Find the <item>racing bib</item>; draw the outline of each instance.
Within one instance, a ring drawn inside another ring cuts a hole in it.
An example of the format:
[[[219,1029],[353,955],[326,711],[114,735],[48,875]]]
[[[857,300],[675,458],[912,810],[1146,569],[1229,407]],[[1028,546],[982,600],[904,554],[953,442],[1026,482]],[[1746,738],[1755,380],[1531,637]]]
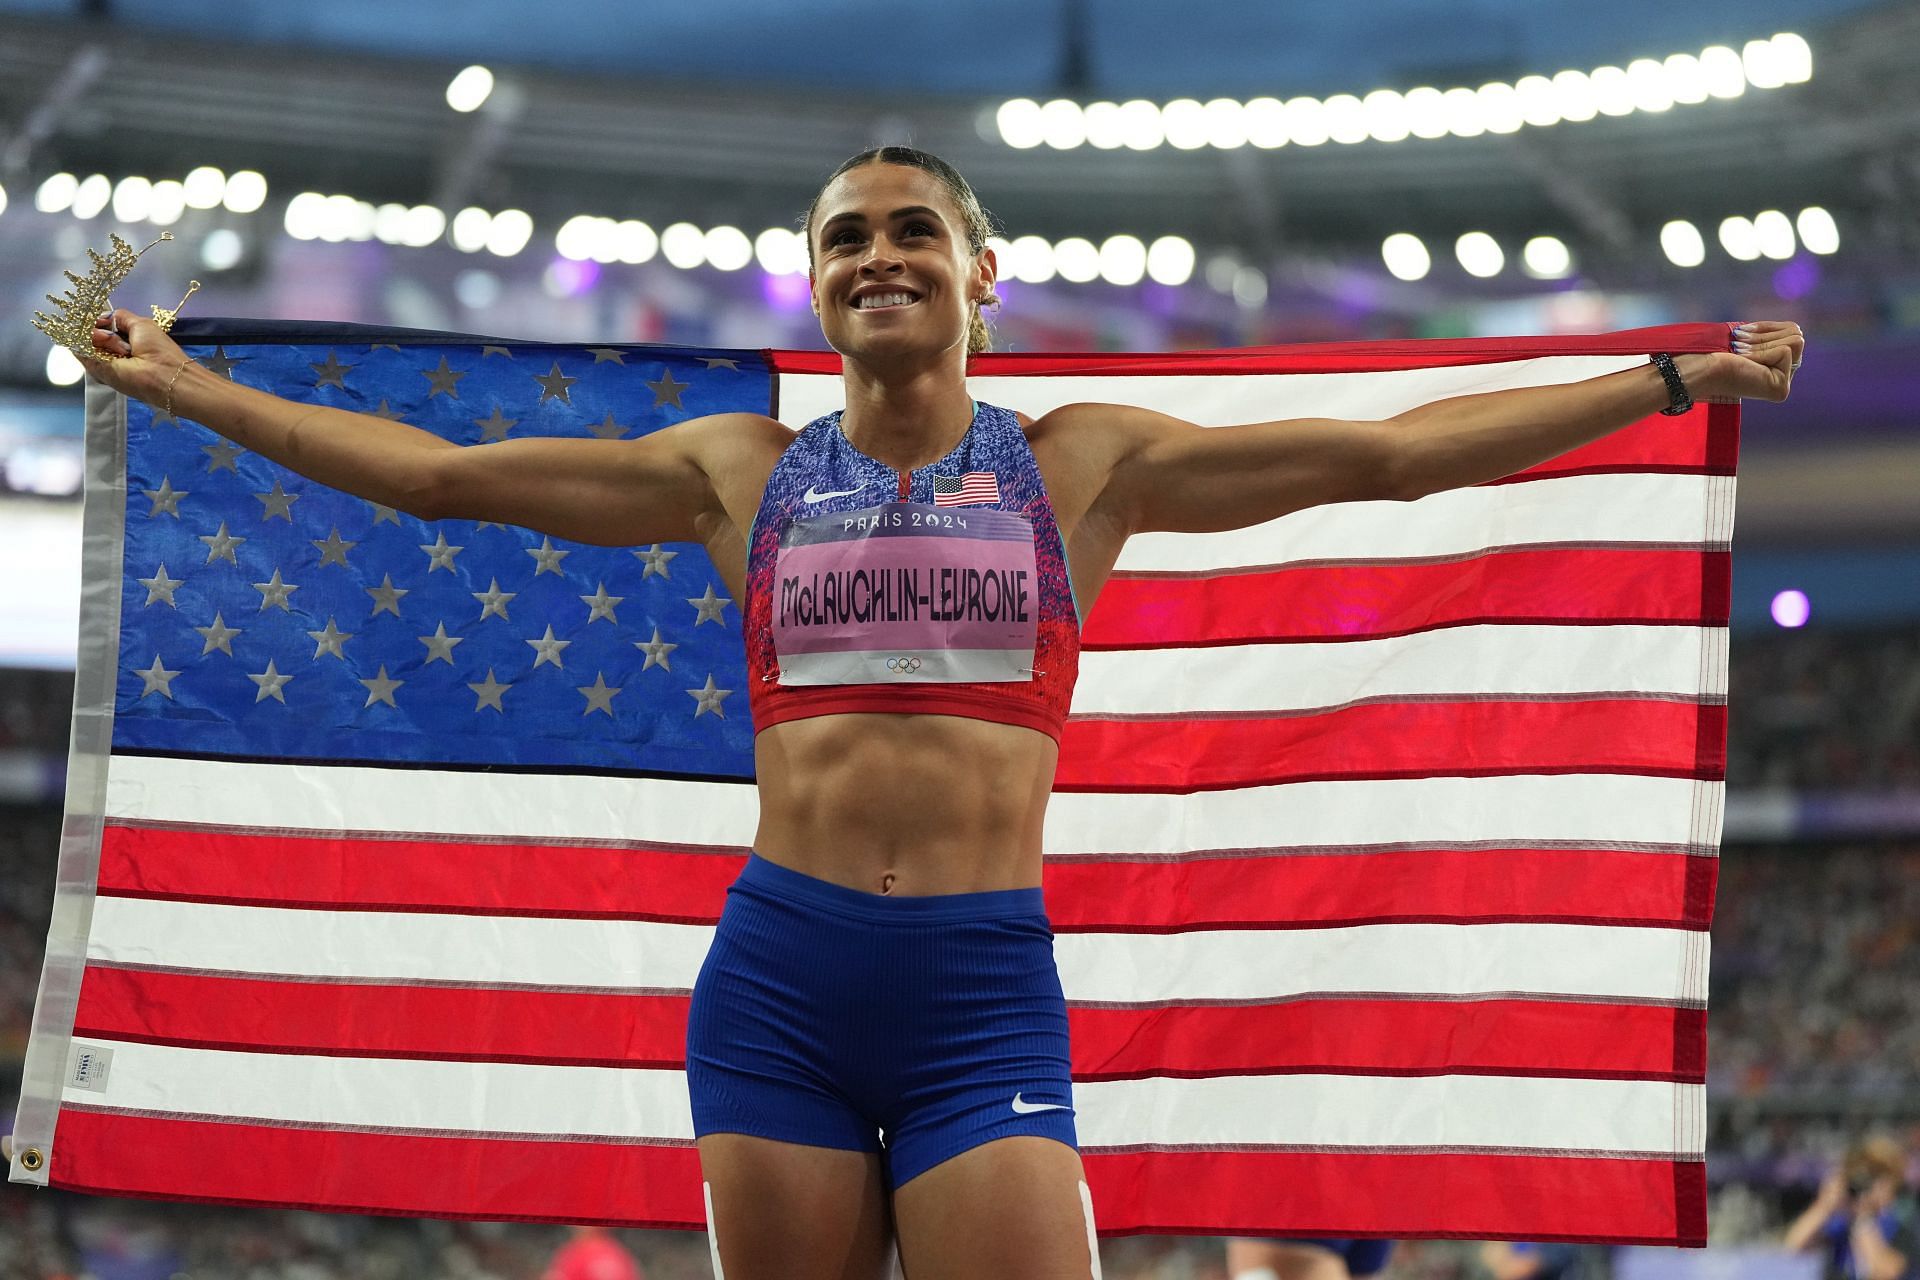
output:
[[[796,519],[784,531],[776,560],[772,605],[772,632],[782,684],[797,686],[918,682],[955,683],[1031,681],[1040,600],[1032,524],[1025,516],[995,509],[949,508],[898,502],[860,510]]]

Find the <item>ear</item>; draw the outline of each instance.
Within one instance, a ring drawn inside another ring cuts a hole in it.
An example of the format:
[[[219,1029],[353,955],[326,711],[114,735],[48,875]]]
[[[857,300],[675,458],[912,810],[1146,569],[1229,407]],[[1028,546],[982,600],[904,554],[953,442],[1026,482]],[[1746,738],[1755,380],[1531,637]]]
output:
[[[997,256],[991,247],[983,248],[976,261],[976,277],[979,290],[976,296],[976,301],[984,303],[995,294],[995,287],[998,277]]]
[[[819,317],[821,310],[816,290],[816,276],[809,271],[808,278],[810,305],[813,314]]]

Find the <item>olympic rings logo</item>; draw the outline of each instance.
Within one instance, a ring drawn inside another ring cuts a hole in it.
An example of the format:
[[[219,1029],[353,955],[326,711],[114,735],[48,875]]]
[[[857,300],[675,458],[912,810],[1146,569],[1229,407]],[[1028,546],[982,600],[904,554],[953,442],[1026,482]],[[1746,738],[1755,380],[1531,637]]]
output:
[[[917,656],[900,656],[887,658],[886,666],[889,671],[905,673],[911,673],[919,671],[922,665],[922,659]]]

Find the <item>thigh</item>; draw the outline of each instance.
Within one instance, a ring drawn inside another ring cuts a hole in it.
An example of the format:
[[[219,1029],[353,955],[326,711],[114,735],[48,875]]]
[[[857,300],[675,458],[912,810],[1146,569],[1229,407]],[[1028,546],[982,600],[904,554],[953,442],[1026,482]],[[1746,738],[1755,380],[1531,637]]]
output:
[[[1348,1280],[1348,1270],[1342,1257],[1327,1248],[1302,1242],[1249,1239],[1229,1240],[1227,1250],[1228,1274],[1231,1280],[1275,1277],[1279,1280]]]
[[[708,1200],[709,1233],[717,1259],[714,1276],[728,1280],[882,1280],[890,1274],[892,1254],[890,1215],[879,1154],[808,1146],[730,1133],[714,1133],[697,1141]]]
[[[917,1176],[895,1190],[894,1207],[902,1269],[911,1280],[1088,1280],[1099,1275],[1091,1214],[1079,1154],[1071,1147],[1048,1138],[1022,1136],[999,1139],[973,1148]]]

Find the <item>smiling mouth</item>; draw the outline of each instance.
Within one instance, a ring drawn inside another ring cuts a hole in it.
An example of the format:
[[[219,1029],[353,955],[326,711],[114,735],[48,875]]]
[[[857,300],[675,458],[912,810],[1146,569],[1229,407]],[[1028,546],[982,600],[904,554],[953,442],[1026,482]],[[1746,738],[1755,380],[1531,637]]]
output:
[[[919,298],[906,292],[893,292],[864,295],[853,300],[855,310],[868,311],[896,309],[916,304]]]

